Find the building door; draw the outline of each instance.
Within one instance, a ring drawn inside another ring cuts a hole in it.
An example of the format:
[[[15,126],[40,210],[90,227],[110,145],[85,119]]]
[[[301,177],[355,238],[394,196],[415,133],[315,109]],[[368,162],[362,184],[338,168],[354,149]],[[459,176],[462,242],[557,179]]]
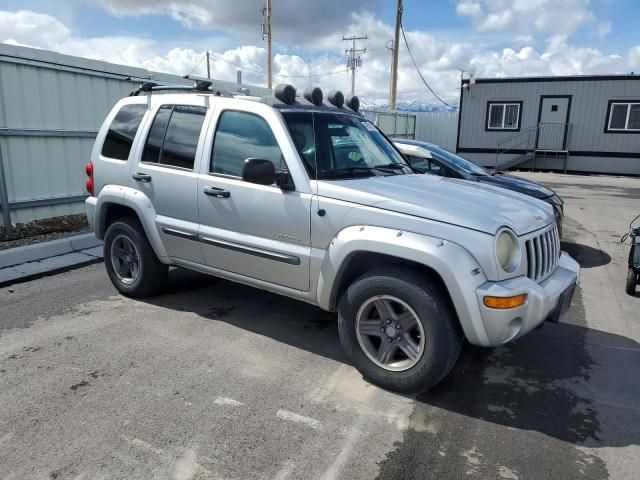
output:
[[[538,125],[539,126],[536,145],[536,150],[541,150],[560,151],[569,149],[567,140],[569,131],[569,122],[571,102],[571,96],[541,96],[540,103]]]

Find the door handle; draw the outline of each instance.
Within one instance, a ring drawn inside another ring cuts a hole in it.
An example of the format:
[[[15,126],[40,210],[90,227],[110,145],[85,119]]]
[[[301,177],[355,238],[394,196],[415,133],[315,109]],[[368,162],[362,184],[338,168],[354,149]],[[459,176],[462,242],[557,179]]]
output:
[[[137,172],[132,175],[132,178],[137,181],[144,182],[146,183],[151,181],[152,177],[150,175],[143,173]]]
[[[203,190],[203,193],[209,196],[211,196],[219,198],[228,198],[232,195],[231,194],[230,192],[221,188],[214,187],[210,186],[205,186]]]

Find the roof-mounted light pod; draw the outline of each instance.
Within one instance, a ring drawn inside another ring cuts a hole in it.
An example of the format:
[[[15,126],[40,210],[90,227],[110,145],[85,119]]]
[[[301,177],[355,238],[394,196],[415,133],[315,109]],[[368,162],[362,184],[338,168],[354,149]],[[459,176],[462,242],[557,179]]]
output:
[[[296,89],[292,85],[288,84],[278,84],[275,88],[274,96],[279,100],[286,104],[290,105],[295,102],[296,94]]]
[[[329,92],[328,97],[329,102],[333,105],[338,108],[342,108],[344,104],[344,96],[342,92],[337,90],[333,90]]]
[[[200,92],[209,91],[210,87],[212,86],[212,82],[211,81],[203,80],[199,80],[201,81],[196,81],[193,88],[197,91]]]
[[[358,111],[360,106],[360,104],[359,100],[357,96],[353,95],[348,97],[346,103],[347,106],[354,111]]]
[[[310,87],[305,90],[304,94],[304,98],[313,104],[317,106],[322,105],[323,101],[323,94],[322,90],[318,87]]]

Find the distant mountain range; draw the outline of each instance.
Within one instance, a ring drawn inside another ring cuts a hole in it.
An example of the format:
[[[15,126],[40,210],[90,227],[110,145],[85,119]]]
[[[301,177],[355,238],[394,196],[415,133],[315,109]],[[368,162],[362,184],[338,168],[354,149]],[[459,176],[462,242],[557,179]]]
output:
[[[444,106],[418,102],[398,102],[396,105],[397,110],[401,111],[424,112],[442,112],[457,111],[457,108],[452,108]]]
[[[426,103],[414,101],[415,102],[397,102],[396,107],[397,111],[414,112],[453,112],[457,111],[457,108],[451,108],[441,105],[437,105],[430,103]],[[364,101],[362,103],[363,108],[369,110],[389,110],[389,104],[380,104],[373,102],[368,102]],[[451,104],[455,106],[455,103]]]

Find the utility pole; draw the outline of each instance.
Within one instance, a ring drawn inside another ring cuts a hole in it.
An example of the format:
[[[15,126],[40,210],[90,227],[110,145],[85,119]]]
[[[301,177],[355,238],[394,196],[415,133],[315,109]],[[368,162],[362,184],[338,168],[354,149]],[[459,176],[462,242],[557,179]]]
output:
[[[266,36],[267,43],[267,86],[270,90],[272,87],[272,28],[271,30],[272,22],[272,0],[267,0],[267,6],[263,10],[263,18],[262,27],[263,41]]]
[[[390,53],[392,59],[394,48],[394,41],[395,40],[392,39],[388,40],[385,46],[386,48]],[[393,64],[393,60],[391,60],[390,80],[389,87],[389,99],[391,98],[392,84],[392,80],[391,82],[392,76]]]
[[[392,55],[391,79],[390,109],[395,110],[396,108],[397,78],[399,43],[399,37],[402,20],[402,15],[403,9],[402,0],[397,0],[396,5],[396,19]]]
[[[364,40],[368,39],[368,35],[363,36],[355,36],[343,37],[343,41],[352,41],[352,48],[344,50],[348,57],[348,68],[350,68],[352,77],[351,82],[351,95],[355,95],[355,71],[361,64],[360,53],[365,53],[367,49],[356,49],[356,40]]]
[[[210,53],[208,50],[206,53],[207,72],[207,78],[210,79],[211,79],[210,60]]]

